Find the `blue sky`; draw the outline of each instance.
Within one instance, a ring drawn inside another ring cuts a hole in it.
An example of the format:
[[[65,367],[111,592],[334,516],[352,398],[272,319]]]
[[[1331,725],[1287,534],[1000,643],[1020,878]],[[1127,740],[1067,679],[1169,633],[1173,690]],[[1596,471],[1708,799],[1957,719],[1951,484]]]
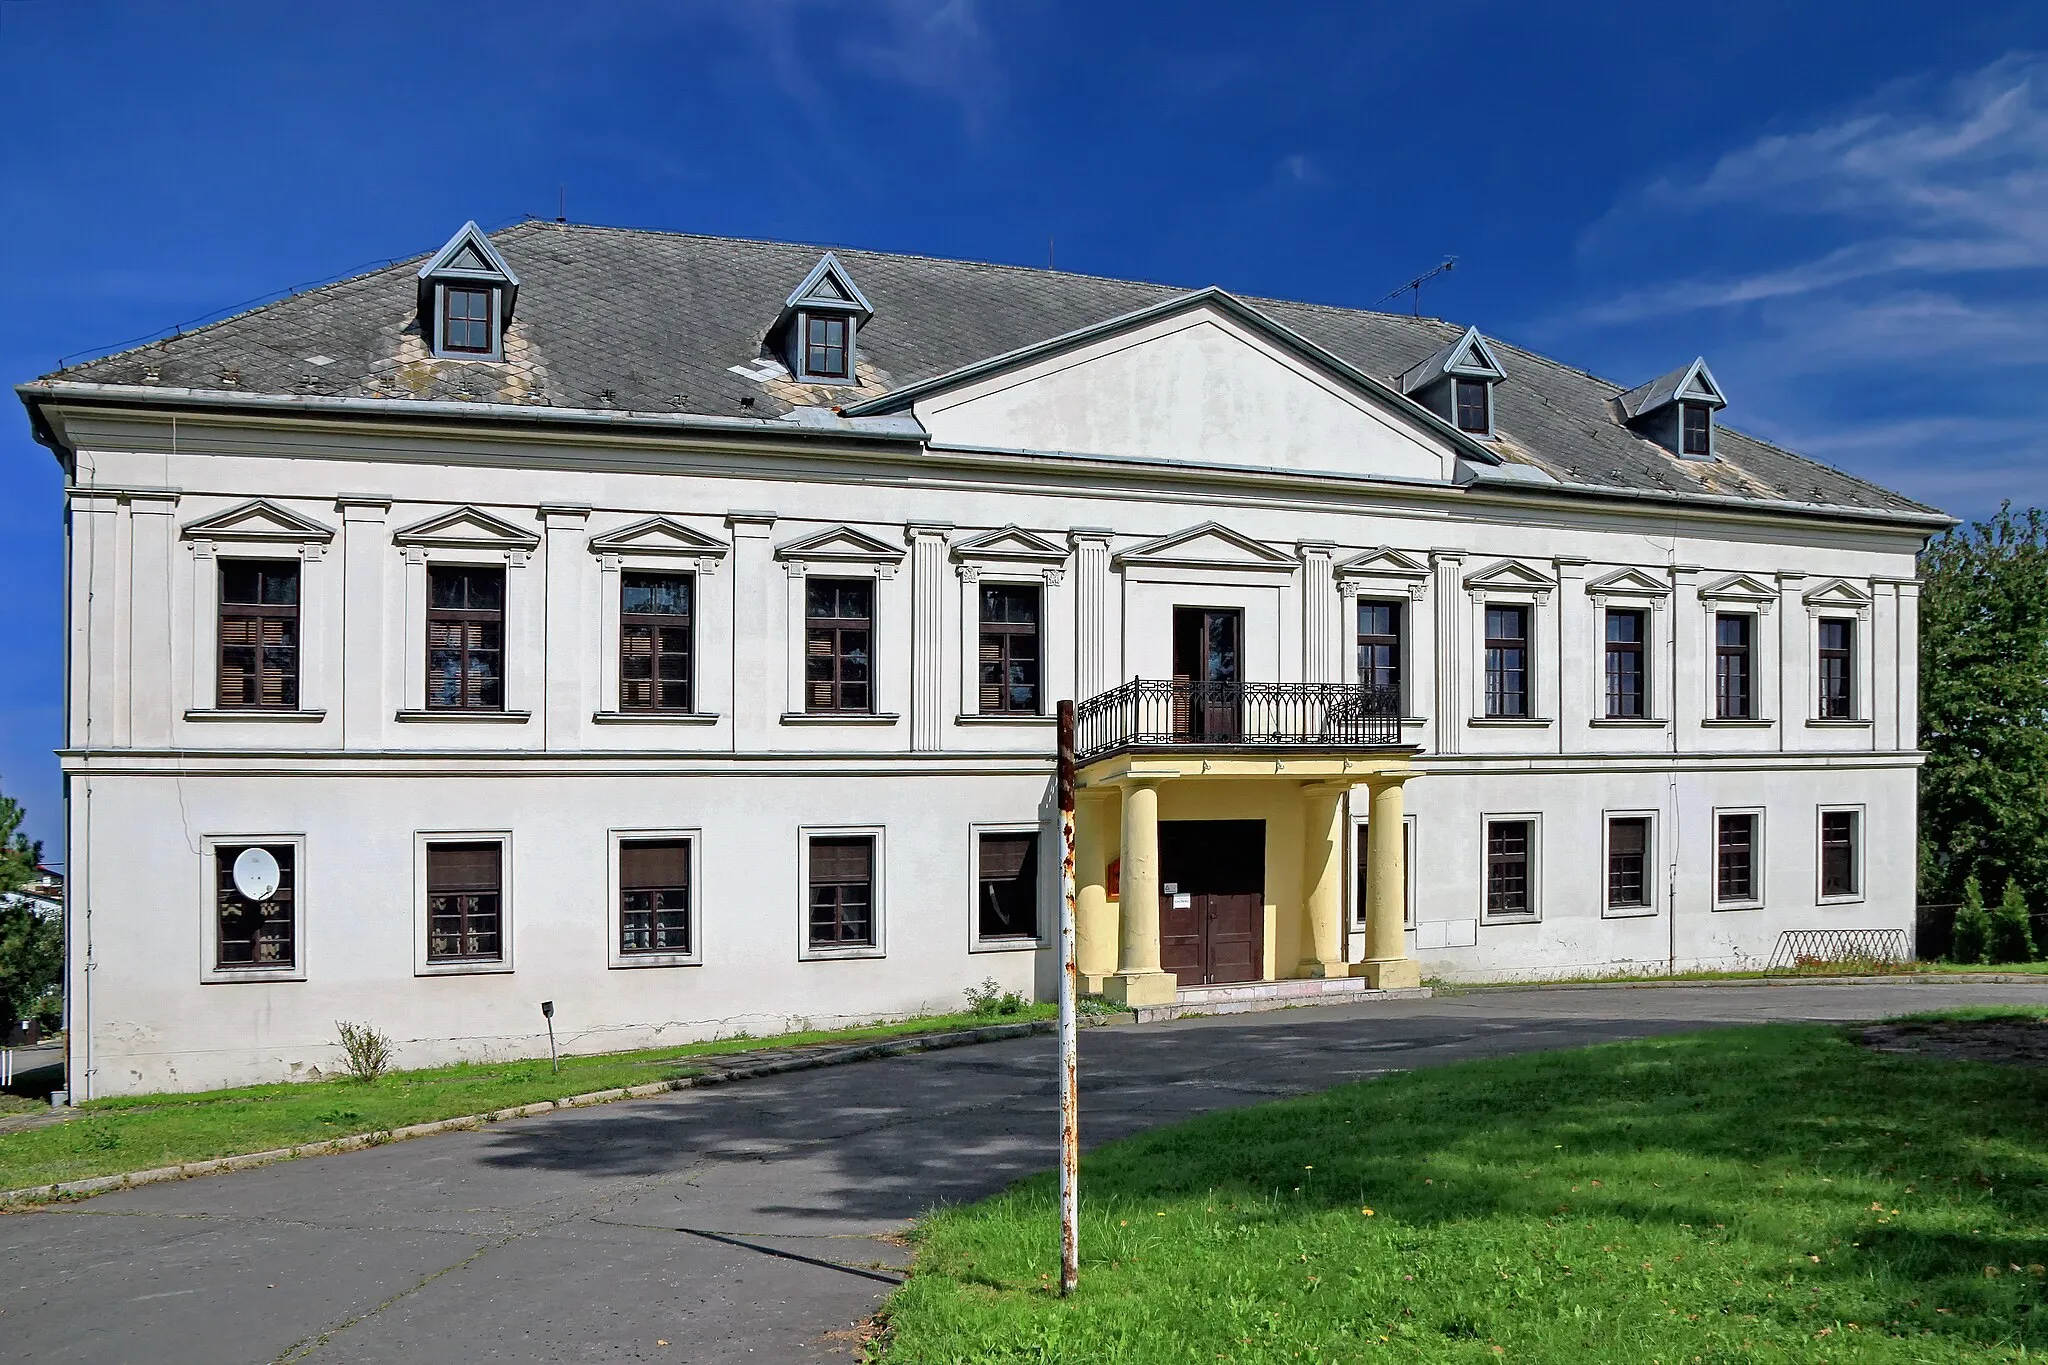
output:
[[[1365,306],[1449,254],[1458,268],[1426,289],[1423,307],[1630,384],[1706,353],[1731,398],[1726,420],[1966,516],[2048,498],[2048,389],[2048,7],[2037,3],[1564,5],[1443,0],[1427,5],[1060,4],[1045,0],[765,0],[752,3],[261,4],[0,0],[0,373],[11,385],[88,352],[301,284],[436,247],[466,218],[491,226],[555,212],[560,185],[575,220],[799,240],[1031,264],[1245,292]],[[0,426],[0,616],[12,665],[0,673],[0,788],[28,803],[31,833],[59,845],[61,478],[16,409]]]

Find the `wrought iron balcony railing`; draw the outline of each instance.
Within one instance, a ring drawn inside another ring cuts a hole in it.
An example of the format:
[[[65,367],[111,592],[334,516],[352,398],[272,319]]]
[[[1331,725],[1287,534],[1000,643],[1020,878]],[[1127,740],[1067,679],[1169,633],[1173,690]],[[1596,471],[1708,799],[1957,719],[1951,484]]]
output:
[[[1307,750],[1382,747],[1401,744],[1399,689],[1359,684],[1199,682],[1136,679],[1078,704],[1076,710],[1076,752],[1083,761],[1121,750],[1192,746],[1256,750],[1286,748]]]

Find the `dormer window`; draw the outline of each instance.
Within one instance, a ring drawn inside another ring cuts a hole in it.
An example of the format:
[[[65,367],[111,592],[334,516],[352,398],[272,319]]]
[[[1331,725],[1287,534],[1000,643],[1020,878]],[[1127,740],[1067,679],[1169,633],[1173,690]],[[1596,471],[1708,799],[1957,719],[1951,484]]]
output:
[[[821,316],[807,313],[803,317],[804,351],[802,369],[804,378],[842,380],[849,377],[848,360],[853,323],[850,318],[839,316]]]
[[[442,287],[443,300],[440,350],[471,354],[488,354],[496,349],[493,334],[493,290],[448,285]]]
[[[1455,379],[1455,421],[1459,429],[1468,433],[1484,435],[1491,431],[1489,385],[1485,380],[1461,377]]]
[[[519,280],[474,221],[460,229],[418,272],[419,328],[434,356],[473,360],[503,359],[505,331],[511,324]]]
[[[1700,402],[1687,402],[1682,405],[1682,442],[1681,453],[1687,456],[1704,458],[1712,456],[1712,410],[1707,404]]]

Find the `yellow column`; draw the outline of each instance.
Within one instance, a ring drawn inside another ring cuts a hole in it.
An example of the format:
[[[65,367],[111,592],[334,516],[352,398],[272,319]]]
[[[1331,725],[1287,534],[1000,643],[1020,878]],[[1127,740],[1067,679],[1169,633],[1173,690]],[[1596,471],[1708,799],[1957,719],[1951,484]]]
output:
[[[1159,875],[1157,815],[1159,779],[1125,779],[1122,808],[1121,875],[1121,950],[1119,970],[1108,980],[1106,993],[1111,998],[1133,1006],[1174,1004],[1178,985],[1175,977],[1160,970]]]
[[[1402,916],[1406,885],[1403,776],[1376,779],[1371,783],[1367,859],[1366,958],[1361,967],[1371,986],[1381,989],[1414,988],[1421,984],[1419,965],[1408,956]]]
[[[1308,923],[1307,954],[1302,963],[1302,975],[1313,978],[1337,978],[1349,975],[1349,965],[1344,961],[1342,927],[1344,848],[1341,784],[1305,783],[1302,788],[1305,815],[1303,887]]]
[[[1101,993],[1118,964],[1118,941],[1117,906],[1107,895],[1107,867],[1116,855],[1119,811],[1117,789],[1110,787],[1077,791],[1075,852],[1077,964],[1084,993]]]

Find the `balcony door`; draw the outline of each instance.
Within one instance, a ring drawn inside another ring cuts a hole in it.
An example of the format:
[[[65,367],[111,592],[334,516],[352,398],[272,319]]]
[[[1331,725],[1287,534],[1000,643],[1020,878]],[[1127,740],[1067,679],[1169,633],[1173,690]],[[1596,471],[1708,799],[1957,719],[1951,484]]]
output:
[[[1177,742],[1191,740],[1236,741],[1241,735],[1242,682],[1241,669],[1242,613],[1239,609],[1176,606],[1173,615],[1174,737]]]

